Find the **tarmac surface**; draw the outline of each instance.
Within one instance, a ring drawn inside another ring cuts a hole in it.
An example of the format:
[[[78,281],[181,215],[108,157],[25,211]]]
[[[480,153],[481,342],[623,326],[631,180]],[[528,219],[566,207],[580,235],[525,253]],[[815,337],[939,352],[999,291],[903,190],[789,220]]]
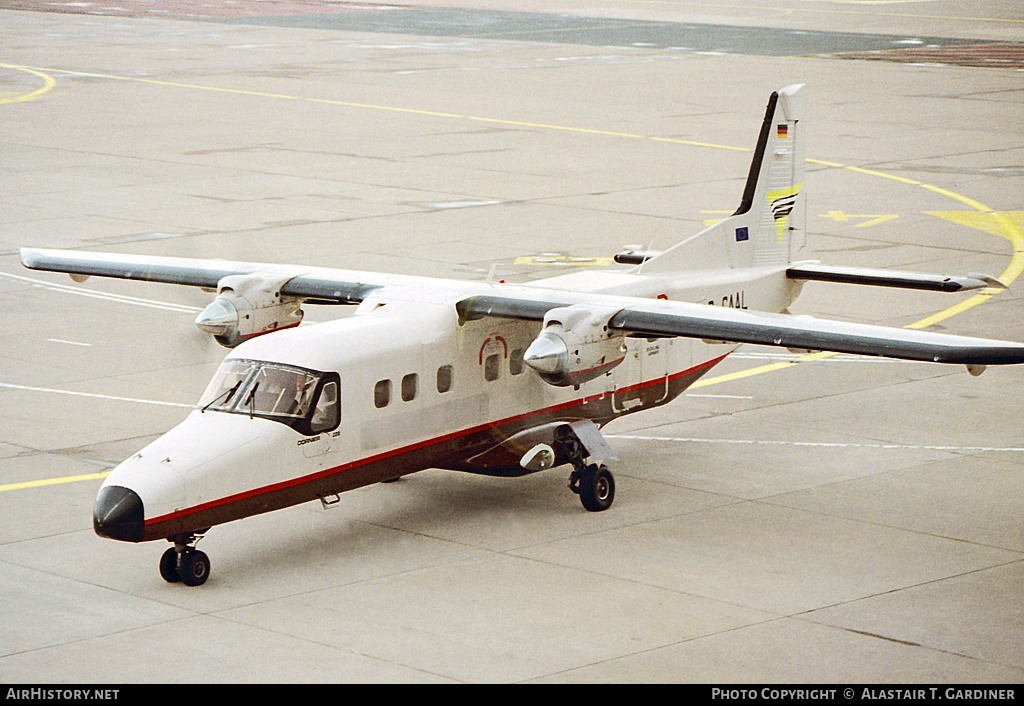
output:
[[[1021,683],[1024,679],[1024,437],[1024,369],[995,367],[974,378],[964,368],[743,347],[673,404],[609,424],[605,431],[618,455],[616,503],[608,512],[588,514],[566,487],[565,468],[511,480],[432,471],[346,493],[329,511],[310,503],[214,528],[199,545],[211,557],[212,578],[199,589],[164,583],[156,570],[164,542],[135,545],[99,539],[91,527],[91,507],[102,475],[188,414],[225,352],[191,324],[210,295],[181,288],[91,279],[86,284],[21,268],[16,250],[27,246],[296,263],[482,280],[492,269],[509,282],[602,265],[626,243],[667,247],[736,209],[769,92],[791,83],[809,84],[809,229],[815,257],[836,264],[999,276],[1011,289],[958,296],[808,283],[794,313],[1024,341],[1019,276],[1024,269],[1024,83],[1013,61],[969,66],[954,58],[999,46],[1018,56],[1024,22],[1017,2],[776,2],[770,8],[726,3],[528,2],[511,14],[495,2],[430,3],[123,3],[130,11],[85,3],[3,3],[0,12],[0,418],[0,680],[6,683],[271,682],[630,682]],[[926,63],[899,60],[900,48],[933,50]],[[326,320],[337,312],[308,306],[308,320]],[[848,52],[887,52],[871,61],[850,59]],[[466,31],[467,17],[501,31]]]

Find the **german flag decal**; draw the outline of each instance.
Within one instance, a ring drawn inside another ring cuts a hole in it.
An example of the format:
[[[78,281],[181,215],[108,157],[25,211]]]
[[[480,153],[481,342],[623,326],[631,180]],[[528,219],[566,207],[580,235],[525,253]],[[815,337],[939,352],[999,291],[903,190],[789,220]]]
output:
[[[786,139],[788,136],[788,124],[778,124],[777,127],[777,139]]]
[[[777,231],[780,243],[783,242],[789,216],[794,208],[802,183],[778,190],[766,193]]]

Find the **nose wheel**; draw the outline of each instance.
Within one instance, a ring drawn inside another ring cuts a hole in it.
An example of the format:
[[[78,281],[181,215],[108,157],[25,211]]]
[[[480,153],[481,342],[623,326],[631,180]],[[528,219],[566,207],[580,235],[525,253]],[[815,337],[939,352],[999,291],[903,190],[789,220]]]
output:
[[[210,573],[210,564],[208,556],[193,545],[202,537],[195,535],[189,535],[185,537],[178,537],[174,539],[175,545],[164,552],[159,563],[160,576],[169,583],[176,583],[180,582],[188,586],[198,586],[204,584]]]

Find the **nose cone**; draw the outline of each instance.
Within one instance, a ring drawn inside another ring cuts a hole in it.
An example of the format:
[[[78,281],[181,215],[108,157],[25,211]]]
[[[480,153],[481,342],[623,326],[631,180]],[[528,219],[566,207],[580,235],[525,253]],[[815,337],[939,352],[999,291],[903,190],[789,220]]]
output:
[[[538,372],[548,374],[556,374],[565,372],[568,355],[568,351],[566,345],[562,339],[550,333],[541,333],[526,350],[524,354],[524,362]]]
[[[139,542],[144,538],[144,510],[141,498],[133,491],[124,487],[113,485],[101,487],[95,503],[93,520],[95,532],[101,536],[122,541]]]

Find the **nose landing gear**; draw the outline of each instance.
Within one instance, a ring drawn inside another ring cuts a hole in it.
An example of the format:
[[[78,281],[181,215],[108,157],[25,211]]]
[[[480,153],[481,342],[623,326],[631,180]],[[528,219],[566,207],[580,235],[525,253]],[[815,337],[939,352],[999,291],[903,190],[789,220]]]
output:
[[[169,583],[176,583],[180,582],[188,586],[200,586],[209,578],[210,564],[208,556],[194,546],[202,536],[200,532],[186,535],[180,535],[173,538],[174,546],[166,550],[161,557],[159,564],[160,576]]]

